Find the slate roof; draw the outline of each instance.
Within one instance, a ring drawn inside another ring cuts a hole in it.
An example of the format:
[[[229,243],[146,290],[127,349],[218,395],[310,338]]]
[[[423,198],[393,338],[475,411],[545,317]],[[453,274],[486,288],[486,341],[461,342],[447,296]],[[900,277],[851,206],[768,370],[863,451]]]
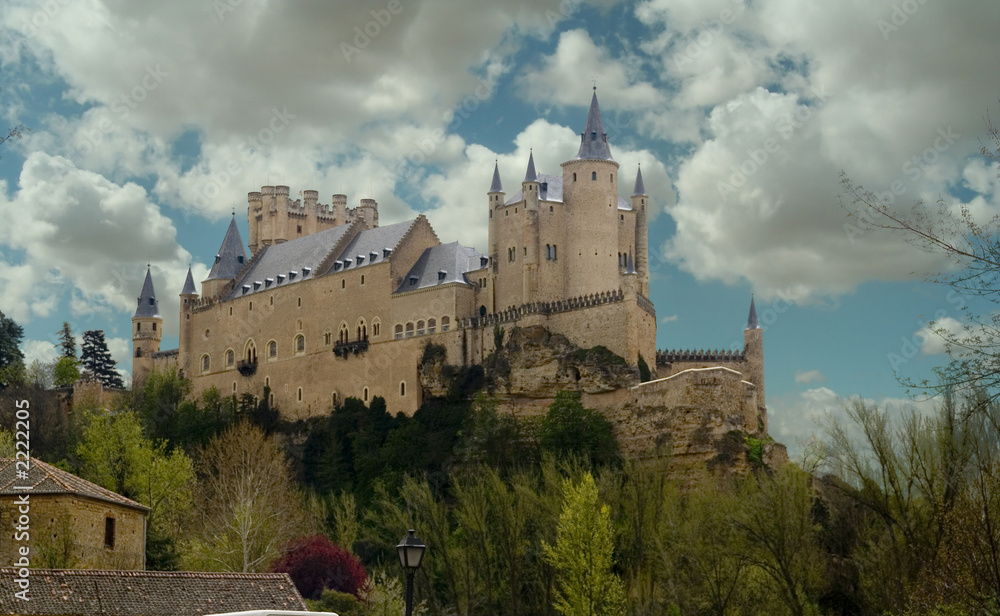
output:
[[[753,297],[752,296],[751,303],[746,330],[747,329],[761,329],[759,325]]]
[[[0,495],[20,495],[26,492],[18,487],[32,486],[28,493],[32,496],[47,494],[70,494],[124,506],[148,512],[148,507],[35,458],[31,459],[27,479],[18,479],[16,460],[12,458],[0,458]]]
[[[419,290],[451,283],[472,284],[465,275],[466,272],[482,269],[485,265],[482,260],[488,257],[472,248],[463,246],[455,242],[425,249],[401,284],[396,293]]]
[[[189,267],[183,288],[182,287],[181,295],[197,294],[197,291],[193,279],[191,268]]]
[[[643,179],[641,173],[641,167],[639,167],[637,173],[634,188],[632,195],[635,196],[646,196]]]
[[[246,272],[237,280],[228,300],[292,284],[314,277],[320,273],[316,269],[349,228],[350,224],[345,224],[282,243],[267,246],[260,252]],[[249,287],[245,294],[243,290],[244,285]],[[309,272],[302,269],[309,268]]]
[[[559,202],[563,202],[563,192],[562,177],[548,174],[537,174],[537,180],[539,183],[539,199],[543,201]],[[505,206],[525,200],[523,194],[523,189],[519,189],[512,197],[505,202]]]
[[[277,574],[127,571],[30,569],[29,602],[16,598],[13,593],[18,592],[16,570],[12,568],[0,568],[0,613],[39,616],[201,616],[206,614],[252,610],[307,610],[304,601],[287,574]]]
[[[247,256],[234,216],[229,226],[219,251],[216,256],[215,261],[206,280],[227,279],[235,278],[245,264]]]
[[[586,126],[581,136],[581,144],[576,159],[586,159],[613,160],[605,131],[597,98],[595,88],[588,115]]]
[[[533,151],[529,155],[529,159],[525,177],[523,181],[526,182],[530,182],[539,181],[536,173],[535,166],[533,159]]]
[[[387,260],[388,256],[385,251],[393,251],[416,221],[413,219],[395,224],[364,230],[357,234],[348,245],[336,258],[334,264],[328,272],[352,270]]]
[[[503,192],[503,190],[499,172],[498,167],[498,163],[495,163],[495,167],[492,182],[491,187],[489,192]]]
[[[139,298],[137,300],[137,308],[133,318],[160,317],[158,310],[158,303],[156,299],[150,270],[147,266],[147,272]]]

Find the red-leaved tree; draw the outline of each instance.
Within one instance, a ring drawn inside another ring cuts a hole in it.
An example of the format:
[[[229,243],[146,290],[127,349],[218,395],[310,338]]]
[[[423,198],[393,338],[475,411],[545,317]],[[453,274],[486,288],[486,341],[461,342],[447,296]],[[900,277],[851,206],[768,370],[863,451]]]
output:
[[[324,589],[328,588],[358,596],[365,583],[367,574],[359,559],[335,544],[327,537],[322,535],[294,538],[289,544],[286,555],[273,563],[271,568],[272,572],[287,572],[304,598],[316,600],[320,599]]]

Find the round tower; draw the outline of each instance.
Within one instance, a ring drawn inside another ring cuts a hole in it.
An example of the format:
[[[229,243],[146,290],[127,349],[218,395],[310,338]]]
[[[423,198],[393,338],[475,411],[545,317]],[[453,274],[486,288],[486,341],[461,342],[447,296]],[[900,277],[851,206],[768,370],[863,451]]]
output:
[[[192,328],[191,318],[198,296],[190,267],[189,267],[184,285],[180,294],[180,310],[178,356],[178,366],[184,376],[190,373],[190,360],[189,356],[192,345]]]
[[[612,157],[607,136],[604,129],[595,89],[577,157],[562,164],[563,174],[563,200],[566,210],[568,247],[562,254],[573,263],[567,266],[566,294],[570,297],[619,289],[620,285],[618,259],[618,164]]]
[[[635,233],[635,270],[639,277],[639,292],[648,298],[650,293],[649,288],[648,247],[647,209],[649,198],[645,189],[640,167],[637,172],[633,193],[631,199],[636,218]]]
[[[497,271],[498,267],[497,261],[499,253],[497,233],[496,228],[498,217],[502,214],[502,210],[505,200],[505,194],[502,185],[497,162],[496,162],[490,190],[487,194],[489,211],[488,224],[488,253],[490,265],[487,276],[488,284],[487,292],[488,302],[488,311],[493,313],[496,309],[494,293],[495,287],[494,275]]]
[[[148,266],[141,293],[137,300],[137,308],[132,319],[133,349],[133,388],[142,383],[153,368],[153,354],[159,351],[162,334],[163,319],[159,313],[152,280],[150,268]]]
[[[758,413],[758,418],[762,431],[767,432],[767,416],[766,411],[763,354],[763,331],[759,324],[753,298],[752,297],[747,325],[744,331],[745,346],[744,351],[746,366],[746,378],[756,386]]]

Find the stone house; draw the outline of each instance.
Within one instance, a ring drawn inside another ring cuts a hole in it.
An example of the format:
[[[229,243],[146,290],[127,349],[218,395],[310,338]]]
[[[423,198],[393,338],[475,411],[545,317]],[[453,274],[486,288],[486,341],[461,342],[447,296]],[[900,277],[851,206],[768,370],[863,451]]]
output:
[[[17,549],[25,543],[15,535],[14,522],[19,516],[19,500],[27,493],[29,501],[30,561],[37,565],[43,561],[56,562],[65,568],[143,570],[145,563],[146,517],[150,508],[37,459],[32,459],[26,478],[19,478],[17,459],[0,459],[0,523],[4,530],[0,534],[0,566],[12,566],[18,558]]]

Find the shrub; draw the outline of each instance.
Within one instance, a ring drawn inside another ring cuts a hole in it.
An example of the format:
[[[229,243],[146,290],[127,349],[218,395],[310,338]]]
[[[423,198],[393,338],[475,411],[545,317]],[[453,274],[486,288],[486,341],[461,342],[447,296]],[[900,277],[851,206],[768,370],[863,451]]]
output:
[[[321,599],[325,589],[331,589],[358,597],[364,586],[367,575],[363,566],[357,558],[332,542],[328,537],[321,535],[297,538],[291,542],[287,554],[273,563],[271,568],[273,572],[283,572],[289,574],[303,598],[315,600]]]

